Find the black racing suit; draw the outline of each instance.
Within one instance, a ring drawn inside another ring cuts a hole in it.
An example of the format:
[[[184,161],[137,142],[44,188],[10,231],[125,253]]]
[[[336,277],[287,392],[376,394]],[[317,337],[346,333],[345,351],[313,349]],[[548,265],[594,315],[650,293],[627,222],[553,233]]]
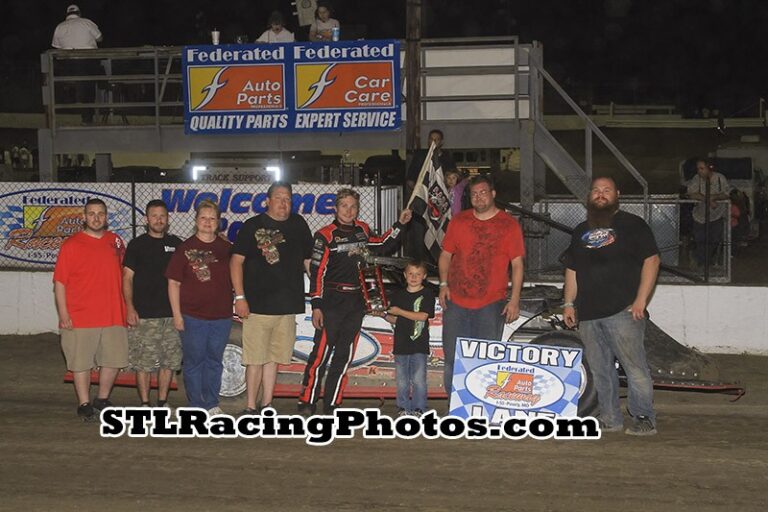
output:
[[[341,404],[347,380],[346,372],[353,358],[365,312],[365,308],[359,280],[359,265],[363,260],[366,252],[382,255],[394,252],[399,245],[404,226],[398,222],[380,237],[372,236],[368,224],[356,220],[353,225],[342,225],[336,220],[315,234],[313,251],[310,267],[310,296],[313,309],[321,309],[324,319],[323,328],[316,330],[313,347],[303,376],[303,388],[299,398],[300,404],[315,404],[319,397],[320,384],[327,365],[328,371],[324,391],[324,401],[326,413]]]

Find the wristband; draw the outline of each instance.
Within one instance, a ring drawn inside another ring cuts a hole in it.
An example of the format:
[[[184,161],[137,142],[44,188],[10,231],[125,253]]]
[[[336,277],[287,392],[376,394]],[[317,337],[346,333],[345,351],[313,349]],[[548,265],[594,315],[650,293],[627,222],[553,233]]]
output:
[[[574,308],[575,306],[576,305],[572,302],[565,302],[562,307],[565,308],[569,307]]]
[[[245,295],[237,295],[234,297],[235,301],[240,300],[244,300],[246,299]]]
[[[441,281],[439,284],[439,287],[447,287],[448,285],[449,284],[445,281]]]

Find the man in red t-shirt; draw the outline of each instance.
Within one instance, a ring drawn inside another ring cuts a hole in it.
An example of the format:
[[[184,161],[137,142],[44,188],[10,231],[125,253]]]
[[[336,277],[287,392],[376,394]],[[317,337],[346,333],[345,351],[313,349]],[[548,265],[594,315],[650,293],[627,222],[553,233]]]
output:
[[[452,387],[454,357],[457,337],[468,337],[493,340],[500,340],[505,322],[512,322],[519,317],[519,304],[524,268],[523,262],[524,246],[522,231],[516,220],[495,206],[495,191],[489,177],[477,176],[469,182],[472,209],[466,210],[453,217],[449,225],[438,262],[440,279],[439,299],[443,312],[444,383],[446,392],[450,395]],[[511,296],[507,301],[507,291],[511,267]]]
[[[60,249],[53,276],[55,298],[59,321],[62,348],[68,369],[74,373],[74,385],[78,400],[78,415],[86,421],[95,419],[101,410],[112,405],[108,399],[119,369],[128,366],[128,348],[125,306],[122,293],[122,260],[126,245],[120,237],[107,230],[107,206],[101,199],[90,199],[84,207],[84,229],[68,238]],[[90,403],[90,372],[93,367],[100,367],[98,396]]]

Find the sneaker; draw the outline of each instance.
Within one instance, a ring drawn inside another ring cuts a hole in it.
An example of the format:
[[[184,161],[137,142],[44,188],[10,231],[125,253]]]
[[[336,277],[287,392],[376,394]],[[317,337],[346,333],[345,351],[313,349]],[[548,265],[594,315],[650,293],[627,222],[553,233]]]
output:
[[[241,411],[238,415],[239,416],[254,415],[258,415],[260,411],[256,408],[254,408],[247,407]]]
[[[633,424],[625,430],[625,434],[636,436],[649,436],[657,434],[657,430],[652,420],[646,416],[638,416],[633,419]]]
[[[316,410],[316,406],[317,405],[299,401],[297,406],[299,414],[304,417],[307,418],[315,415]]]
[[[604,420],[598,418],[598,422],[601,432],[606,433],[611,433],[622,432],[624,429],[623,425],[611,425],[607,424]]]
[[[224,412],[218,405],[214,407],[207,410],[209,416],[220,415],[224,414]]]
[[[97,417],[96,411],[90,403],[86,402],[78,406],[77,411],[77,415],[85,422],[89,422],[94,421]]]
[[[412,415],[418,418],[424,415],[425,411],[421,409],[415,409],[412,413]]]
[[[398,407],[396,416],[399,417],[409,416],[409,415],[408,411],[403,408]]]
[[[142,407],[146,407],[147,408],[151,407],[151,406],[150,402],[146,401],[148,402],[141,402],[140,406]]]
[[[334,411],[340,407],[337,405],[328,405],[324,407],[323,412],[324,415],[332,416],[334,415]]]
[[[102,410],[114,406],[108,399],[94,398],[92,406],[96,411],[99,414]]]

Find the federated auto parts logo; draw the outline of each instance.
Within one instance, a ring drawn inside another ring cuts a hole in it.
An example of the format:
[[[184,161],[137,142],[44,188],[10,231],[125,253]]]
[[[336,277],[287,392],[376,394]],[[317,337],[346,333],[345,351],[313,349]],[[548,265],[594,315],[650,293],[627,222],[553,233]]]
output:
[[[0,261],[5,258],[32,263],[51,265],[55,263],[60,248],[66,238],[82,230],[84,205],[89,199],[97,197],[103,199],[108,205],[110,229],[124,237],[124,233],[130,225],[131,205],[122,199],[95,191],[64,189],[25,189],[0,196]]]
[[[368,108],[395,108],[394,85],[394,69],[391,62],[351,62],[295,64],[296,88],[296,110]]]
[[[285,110],[285,91],[284,68],[283,64],[250,64],[246,65],[210,66],[188,66],[189,109],[194,112],[209,112],[247,110]]]

